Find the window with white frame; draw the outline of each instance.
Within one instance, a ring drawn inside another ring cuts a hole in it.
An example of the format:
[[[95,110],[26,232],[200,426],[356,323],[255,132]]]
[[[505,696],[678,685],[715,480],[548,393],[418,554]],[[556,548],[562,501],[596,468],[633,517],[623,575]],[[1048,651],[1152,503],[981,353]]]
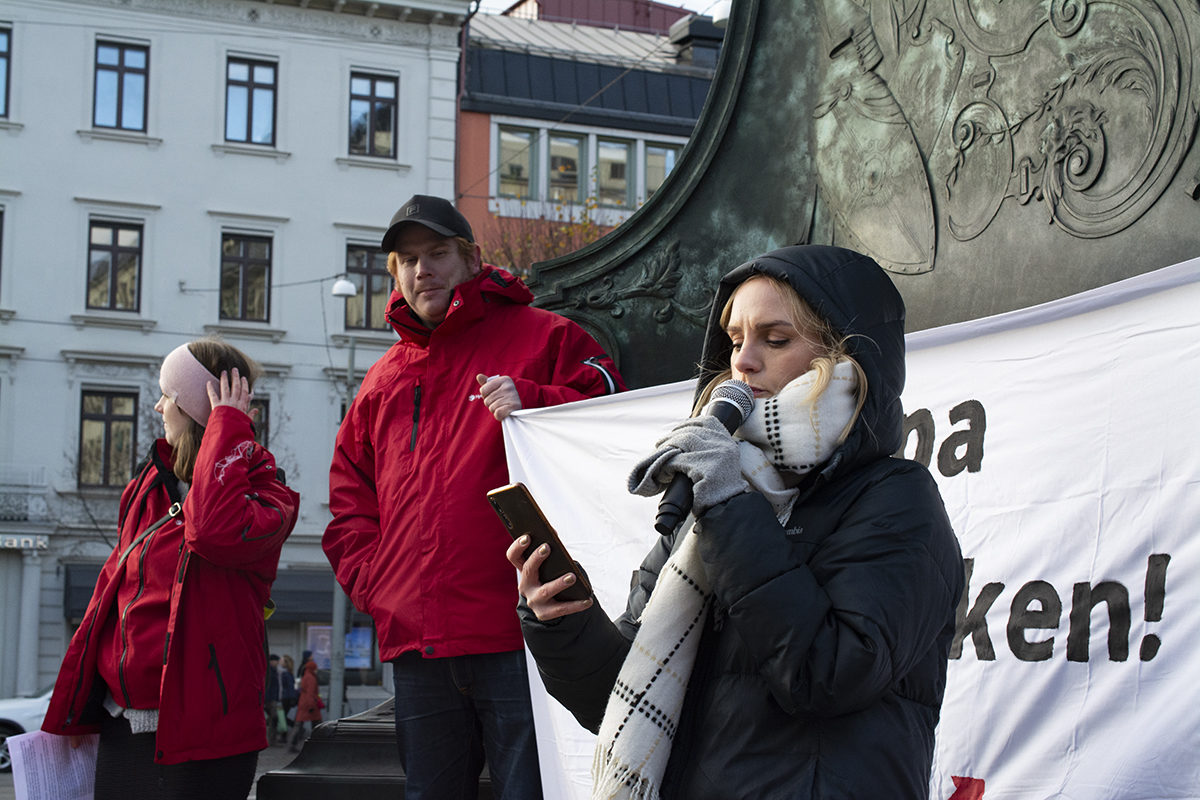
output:
[[[394,158],[396,154],[395,132],[396,128],[398,83],[395,77],[356,72],[352,72],[350,77],[349,130],[349,154],[375,157]]]
[[[633,142],[626,140],[602,138],[597,141],[597,200],[603,206],[622,208],[632,208],[634,203],[633,184],[630,179],[633,173]]]
[[[685,137],[648,136],[640,133],[566,125],[553,127],[502,118],[493,120],[493,160],[492,207],[500,216],[575,216],[593,200],[603,224],[616,224],[630,215],[638,206],[659,189],[676,164],[686,142]]]
[[[531,192],[531,188],[536,186],[534,179],[534,166],[537,161],[538,130],[508,126],[500,126],[498,133],[499,170],[498,175],[498,192],[499,196],[523,199],[539,199],[536,193]]]
[[[548,198],[555,203],[564,204],[580,204],[584,202],[586,183],[586,149],[586,138],[579,135],[554,132],[548,136],[550,154],[549,159],[549,169]]]
[[[149,66],[149,47],[140,45],[98,40],[96,44],[93,126],[145,132],[146,128],[147,97]]]
[[[278,65],[271,61],[231,56],[227,59],[225,134],[225,141],[274,146],[275,142],[275,114]]]
[[[660,188],[674,168],[683,146],[648,142],[645,146],[645,173],[646,197],[650,196]]]

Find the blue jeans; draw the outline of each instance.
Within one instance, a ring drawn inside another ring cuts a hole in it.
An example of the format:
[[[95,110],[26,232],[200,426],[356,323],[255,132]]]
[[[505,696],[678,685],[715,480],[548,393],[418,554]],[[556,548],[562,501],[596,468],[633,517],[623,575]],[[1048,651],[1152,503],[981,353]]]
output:
[[[416,652],[407,653],[392,661],[394,671],[396,728],[401,762],[406,775],[406,800],[473,800],[478,797],[478,779],[486,756],[495,800],[540,800],[542,793],[524,650],[500,653],[426,659]]]

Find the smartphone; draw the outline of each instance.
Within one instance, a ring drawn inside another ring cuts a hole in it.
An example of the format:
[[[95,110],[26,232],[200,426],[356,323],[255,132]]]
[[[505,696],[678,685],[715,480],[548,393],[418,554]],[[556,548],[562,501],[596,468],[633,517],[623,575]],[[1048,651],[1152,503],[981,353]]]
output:
[[[556,599],[564,601],[589,599],[592,595],[592,589],[586,577],[576,564],[528,490],[522,483],[517,482],[489,491],[486,497],[514,539],[526,534],[530,537],[530,551],[546,543],[550,548],[549,555],[539,568],[539,577],[544,584],[570,573],[575,574],[576,582],[557,594]]]

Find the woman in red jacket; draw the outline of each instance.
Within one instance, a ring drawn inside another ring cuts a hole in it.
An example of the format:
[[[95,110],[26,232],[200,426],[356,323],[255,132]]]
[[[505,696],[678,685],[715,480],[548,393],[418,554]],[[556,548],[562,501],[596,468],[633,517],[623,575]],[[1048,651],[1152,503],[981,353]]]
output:
[[[103,567],[87,611],[68,648],[42,729],[60,735],[100,734],[95,787],[95,800],[142,798],[245,798],[253,782],[258,751],[268,746],[262,709],[266,663],[264,616],[282,545],[297,520],[298,495],[286,487],[270,453],[255,443],[250,407],[256,366],[237,349],[216,339],[201,339],[175,349],[164,360],[160,373],[162,396],[154,407],[162,416],[166,436],[153,444],[146,464],[124,490],[119,506],[119,542]]]
[[[295,722],[290,737],[290,751],[299,752],[315,724],[322,721],[321,709],[323,705],[319,695],[316,662],[310,659],[303,664]]]

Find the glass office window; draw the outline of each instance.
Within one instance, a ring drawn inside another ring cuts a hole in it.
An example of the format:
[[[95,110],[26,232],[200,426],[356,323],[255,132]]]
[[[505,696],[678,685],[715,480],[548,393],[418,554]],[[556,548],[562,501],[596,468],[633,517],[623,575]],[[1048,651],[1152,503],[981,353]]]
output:
[[[657,191],[674,168],[682,148],[676,145],[656,144],[647,143],[645,147],[646,191],[647,198]]]
[[[537,132],[533,130],[501,126],[499,130],[499,196],[534,199],[534,165],[536,161],[536,150]]]
[[[633,142],[625,140],[599,139],[597,143],[597,196],[601,205],[625,208],[633,207],[633,186],[629,178],[632,167]]]
[[[549,166],[549,199],[562,204],[583,204],[585,183],[580,177],[586,175],[585,162],[585,139],[581,135],[551,134],[549,138],[550,161]]]

